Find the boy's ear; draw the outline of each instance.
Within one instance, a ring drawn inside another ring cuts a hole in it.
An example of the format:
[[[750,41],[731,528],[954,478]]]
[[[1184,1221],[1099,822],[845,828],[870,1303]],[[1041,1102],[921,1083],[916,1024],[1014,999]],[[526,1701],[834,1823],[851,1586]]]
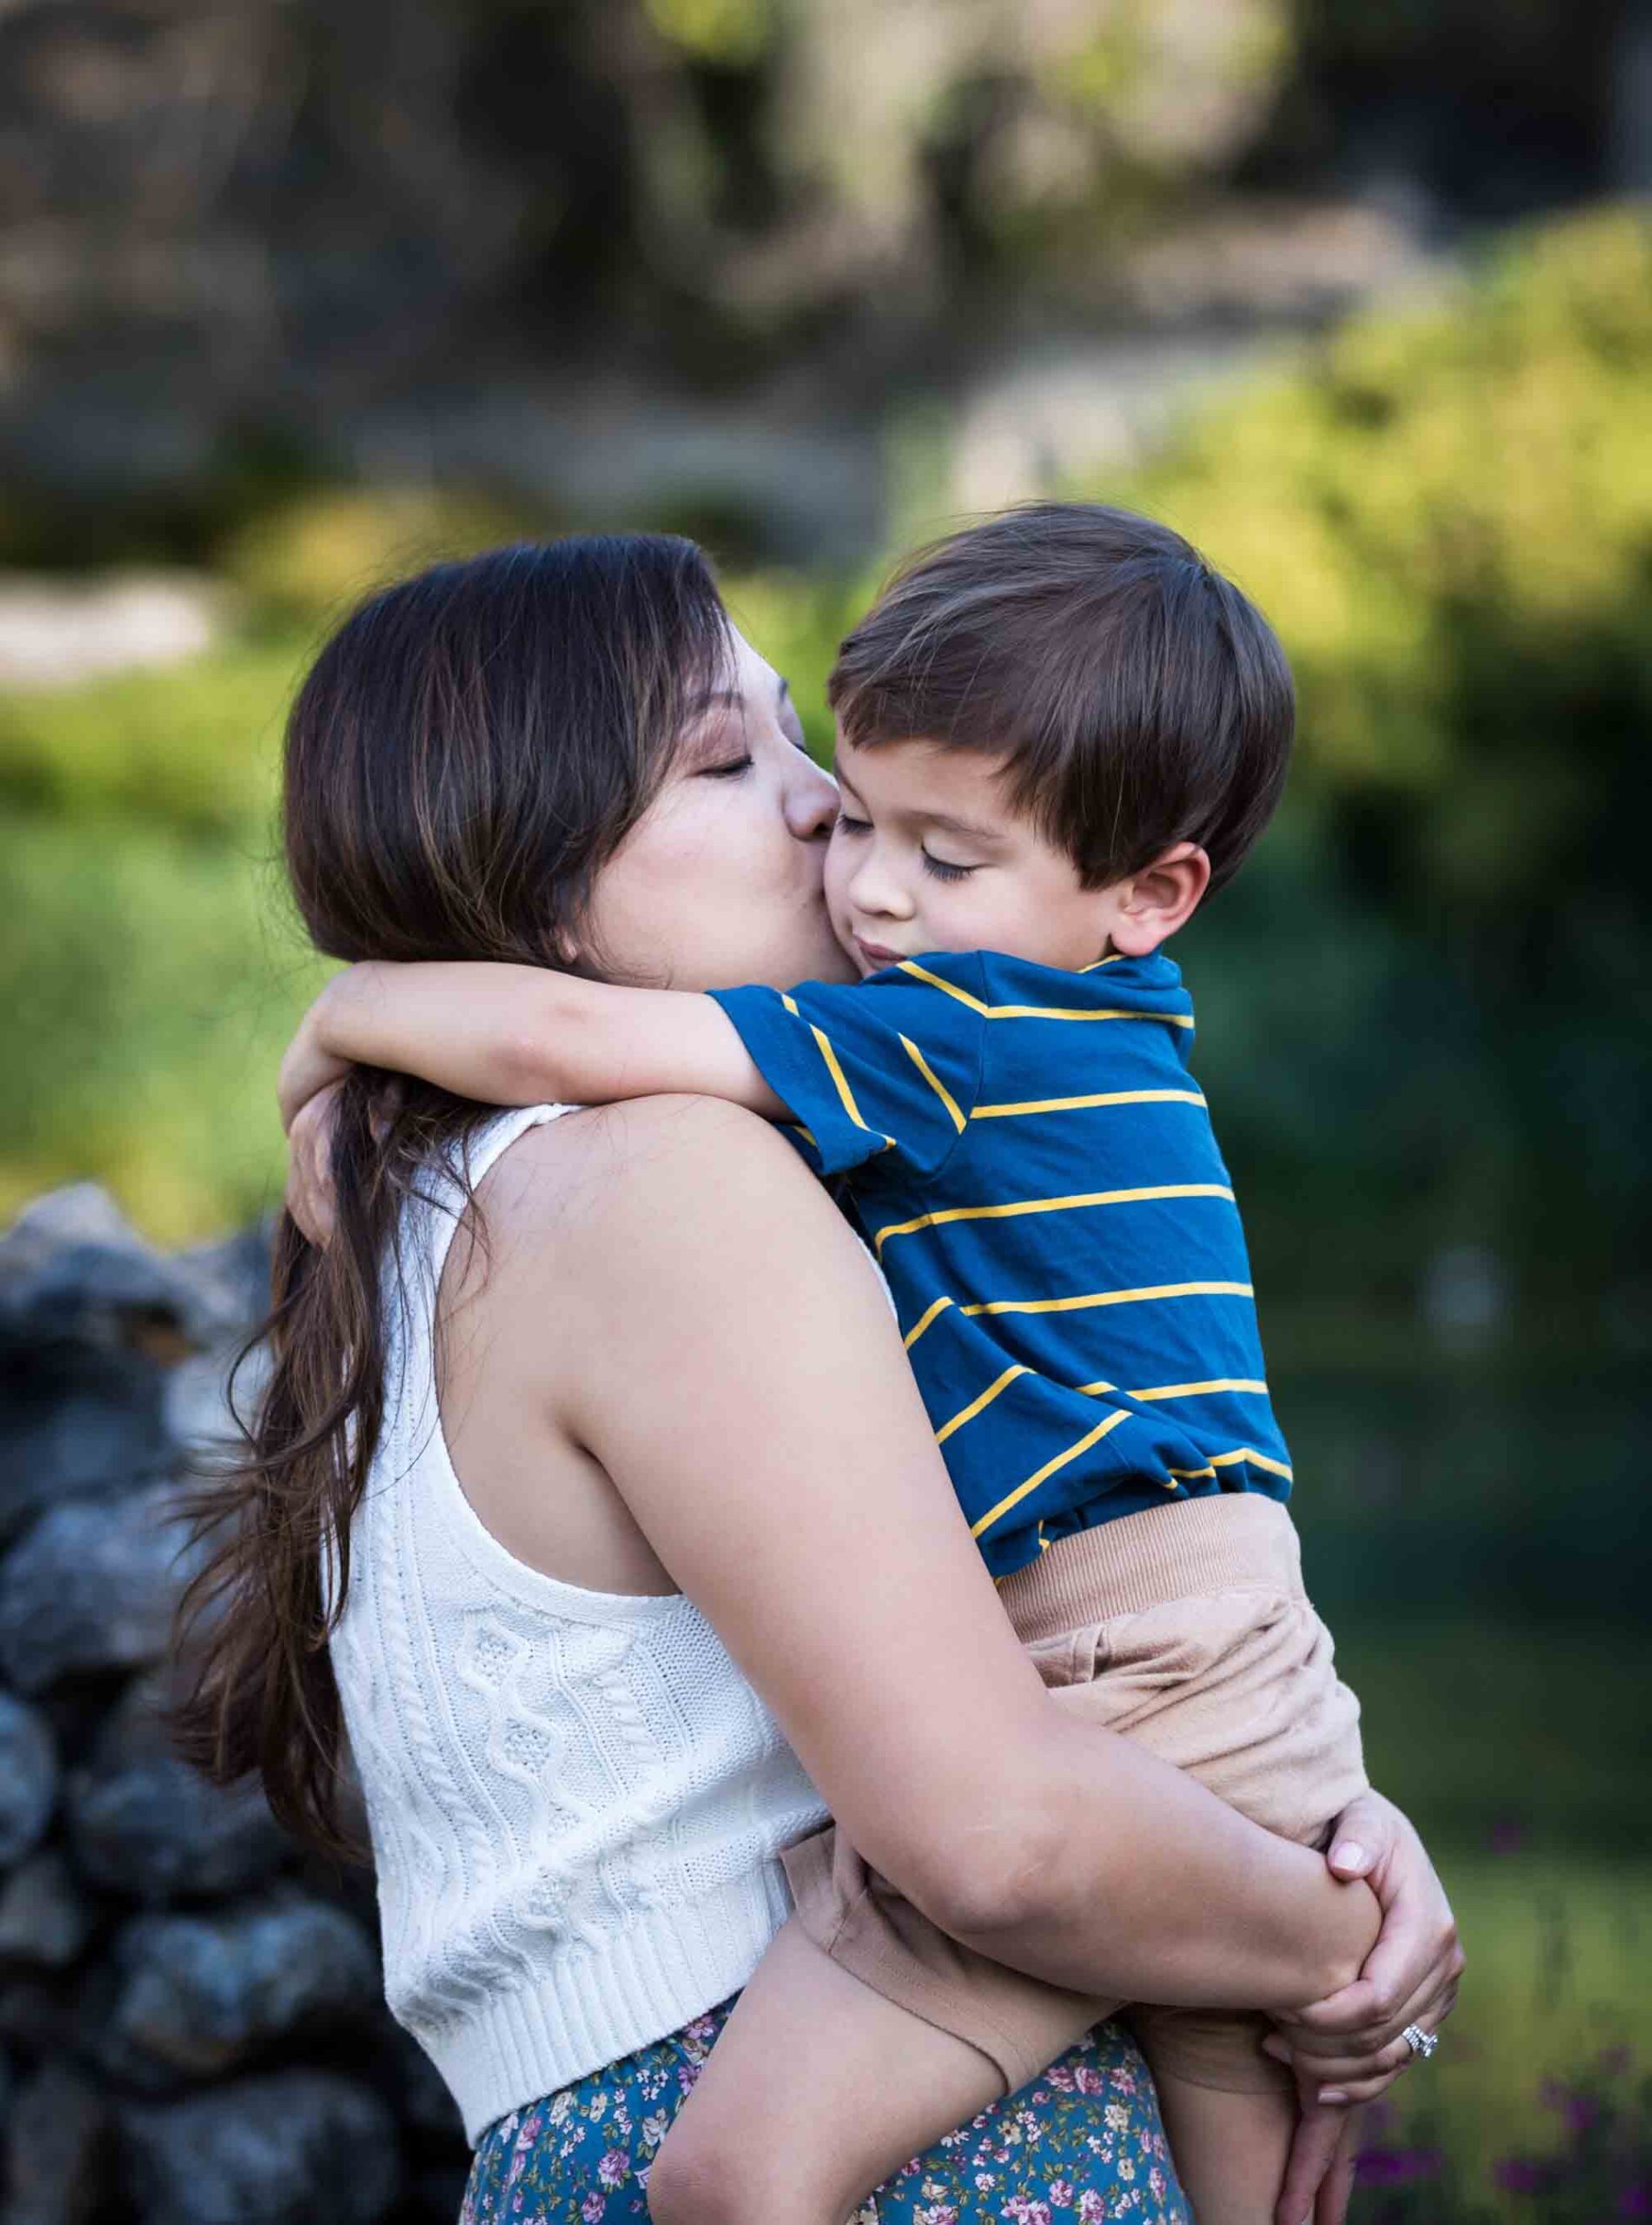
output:
[[[1211,869],[1207,853],[1200,846],[1186,841],[1171,847],[1124,884],[1109,934],[1112,946],[1123,955],[1147,956],[1187,922],[1208,888]]]

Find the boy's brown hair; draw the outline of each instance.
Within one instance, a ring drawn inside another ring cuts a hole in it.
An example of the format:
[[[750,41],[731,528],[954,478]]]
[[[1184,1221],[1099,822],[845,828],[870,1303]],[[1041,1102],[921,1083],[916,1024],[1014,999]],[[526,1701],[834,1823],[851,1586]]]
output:
[[[1210,853],[1212,891],[1231,877],[1271,816],[1284,787],[1294,726],[1294,691],[1288,663],[1274,633],[1251,603],[1171,528],[1126,510],[1091,504],[1045,502],[1020,506],[932,544],[907,561],[864,621],[843,642],[827,689],[844,739],[857,748],[916,738],[1004,759],[1009,796],[1072,861],[1086,887],[1102,887],[1139,870],[1173,843],[1191,840]]]

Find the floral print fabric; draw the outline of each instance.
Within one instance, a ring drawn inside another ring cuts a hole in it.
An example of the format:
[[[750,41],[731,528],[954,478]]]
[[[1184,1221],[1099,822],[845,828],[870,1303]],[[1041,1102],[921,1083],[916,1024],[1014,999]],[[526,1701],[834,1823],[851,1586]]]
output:
[[[1136,2225],[1191,2225],[1190,2213],[1177,2185],[1149,2074],[1132,2042],[1115,2026],[1103,2024],[1025,2088],[982,2114],[905,2167],[857,2212],[855,2225],[967,2225],[968,2221],[1005,2221],[1005,2225],[1098,2225],[1117,2219]],[[459,2225],[627,2225],[647,2218],[647,2181],[654,2157],[733,2004],[727,2002],[669,2036],[495,2123],[483,2133],[474,2160]]]

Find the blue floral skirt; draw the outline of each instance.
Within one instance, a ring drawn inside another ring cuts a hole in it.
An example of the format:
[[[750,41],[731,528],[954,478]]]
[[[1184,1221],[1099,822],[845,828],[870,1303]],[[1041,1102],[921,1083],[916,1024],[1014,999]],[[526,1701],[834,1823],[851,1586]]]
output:
[[[1024,2089],[995,2105],[899,2171],[857,2214],[868,2225],[963,2225],[969,2220],[1011,2221],[1011,2225],[1101,2225],[1101,2221],[1129,2220],[1131,2225],[1191,2225],[1190,2214],[1176,2182],[1150,2076],[1134,2044],[1117,2026],[1102,2025]],[[648,2217],[645,2187],[654,2158],[733,2003],[730,2000],[663,2040],[498,2121],[481,2135],[468,2185],[459,2225],[616,2225]]]

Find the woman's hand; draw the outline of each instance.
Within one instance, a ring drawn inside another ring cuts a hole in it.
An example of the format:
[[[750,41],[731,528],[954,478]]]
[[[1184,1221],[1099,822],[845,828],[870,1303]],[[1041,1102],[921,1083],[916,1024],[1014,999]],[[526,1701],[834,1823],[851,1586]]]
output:
[[[1337,1819],[1327,1862],[1336,1876],[1364,1879],[1377,1896],[1383,1917],[1381,1933],[1357,1980],[1330,1997],[1290,2016],[1275,2016],[1277,2031],[1264,2046],[1297,2072],[1304,2112],[1277,2215],[1277,2225],[1342,2225],[1358,2145],[1359,2106],[1381,2095],[1415,2057],[1402,2033],[1412,2024],[1434,2032],[1454,2007],[1465,1961],[1449,1900],[1412,1824],[1393,1803],[1374,1792],[1363,1795]]]
[[[1465,1963],[1450,1902],[1414,1828],[1395,1805],[1375,1792],[1363,1795],[1338,1818],[1327,1862],[1336,1876],[1364,1879],[1377,1898],[1383,1919],[1381,1934],[1355,1982],[1330,1997],[1290,2016],[1276,2017],[1280,2036],[1266,2044],[1303,2072],[1317,2072],[1322,2099],[1360,2102],[1376,2099],[1413,2058],[1401,2035],[1412,2023],[1431,2032],[1451,2012]]]

